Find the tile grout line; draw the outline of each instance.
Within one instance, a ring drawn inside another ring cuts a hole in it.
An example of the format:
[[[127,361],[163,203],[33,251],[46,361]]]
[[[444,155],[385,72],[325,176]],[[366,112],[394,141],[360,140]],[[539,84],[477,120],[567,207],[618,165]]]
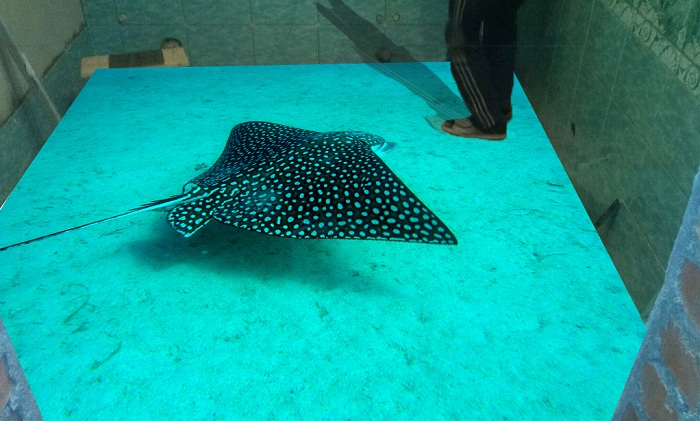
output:
[[[586,32],[584,37],[583,48],[576,75],[576,80],[574,84],[574,90],[571,102],[569,106],[568,117],[568,121],[571,122],[572,120],[574,107],[576,103],[576,98],[578,94],[579,83],[581,76],[581,72],[585,55],[585,51],[587,47],[589,33],[592,20],[593,13],[595,5],[595,0],[592,0],[587,24],[586,25]],[[568,0],[571,1],[579,1],[577,0]]]
[[[623,39],[622,44],[616,66],[612,84],[610,91],[608,92],[609,98],[608,104],[605,113],[604,121],[602,129],[604,133],[607,126],[608,118],[611,106],[614,102],[614,93],[617,87],[618,78],[621,64],[625,49],[627,45],[627,41],[630,35],[627,30]],[[599,4],[601,0],[597,0]]]
[[[253,14],[253,6],[252,4],[253,0],[248,0],[249,16],[251,24],[250,27],[251,34],[251,38],[252,42],[251,42],[253,57],[253,65],[258,65],[257,60],[256,35],[255,24]]]

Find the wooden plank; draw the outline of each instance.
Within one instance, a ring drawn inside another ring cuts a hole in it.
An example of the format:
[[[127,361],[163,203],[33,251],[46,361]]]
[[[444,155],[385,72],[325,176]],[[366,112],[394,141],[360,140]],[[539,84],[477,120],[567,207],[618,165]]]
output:
[[[149,67],[178,67],[189,66],[189,59],[183,47],[176,48],[169,48],[161,50],[136,52],[132,53],[84,57],[81,61],[81,77],[88,78],[99,68]]]

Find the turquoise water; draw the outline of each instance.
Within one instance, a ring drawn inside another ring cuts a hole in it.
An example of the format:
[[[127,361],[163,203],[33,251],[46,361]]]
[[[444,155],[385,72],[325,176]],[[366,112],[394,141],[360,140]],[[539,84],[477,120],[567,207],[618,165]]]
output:
[[[446,63],[412,64],[385,66],[385,75],[366,65],[332,65],[196,68],[97,71],[0,211],[0,247],[119,213],[139,205],[179,193],[183,185],[217,160],[232,126],[243,121],[264,120],[317,131],[362,130],[399,144],[383,159],[411,190],[451,228],[461,243],[457,246],[364,241],[283,239],[247,232],[213,222],[188,239],[169,227],[162,212],[150,212],[108,222],[1,252],[0,312],[45,419],[548,419],[610,419],[644,334],[644,327],[519,84],[514,90],[514,117],[504,143],[461,139],[442,134],[432,126],[443,117],[464,114]]]

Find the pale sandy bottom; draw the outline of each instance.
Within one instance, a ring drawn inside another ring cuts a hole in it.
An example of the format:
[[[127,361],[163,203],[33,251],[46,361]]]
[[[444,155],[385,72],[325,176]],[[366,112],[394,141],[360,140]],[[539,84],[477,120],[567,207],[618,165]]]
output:
[[[364,130],[399,144],[384,158],[388,165],[457,235],[458,247],[387,242],[283,239],[240,230],[212,222],[191,238],[183,238],[169,227],[162,212],[153,212],[108,222],[0,253],[0,311],[45,419],[512,419],[610,419],[643,336],[644,326],[519,84],[514,91],[514,116],[505,142],[458,139],[435,130],[429,122],[464,114],[446,63],[387,66],[393,78],[365,65],[276,66],[97,71],[0,212],[0,246],[113,215],[150,201],[179,193],[183,185],[217,160],[232,126],[243,121],[264,120],[319,131]],[[424,98],[436,99],[432,109]]]

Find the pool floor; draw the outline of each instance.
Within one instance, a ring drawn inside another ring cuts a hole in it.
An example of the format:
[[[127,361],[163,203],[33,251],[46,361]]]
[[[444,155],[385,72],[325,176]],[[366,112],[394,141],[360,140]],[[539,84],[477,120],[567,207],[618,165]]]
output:
[[[514,115],[505,142],[458,139],[435,129],[444,118],[466,116],[446,63],[405,63],[371,67],[363,64],[329,65],[97,70],[0,211],[0,247],[117,214],[147,202],[181,193],[182,186],[216,161],[234,124],[258,119],[317,131],[362,130],[398,144],[383,159],[402,181],[449,226],[459,240],[459,246],[347,240],[300,240],[272,237],[211,222],[190,238],[182,238],[157,211],[114,220],[0,252],[0,313],[45,419],[572,419],[610,419],[646,329],[518,82],[513,95]]]

